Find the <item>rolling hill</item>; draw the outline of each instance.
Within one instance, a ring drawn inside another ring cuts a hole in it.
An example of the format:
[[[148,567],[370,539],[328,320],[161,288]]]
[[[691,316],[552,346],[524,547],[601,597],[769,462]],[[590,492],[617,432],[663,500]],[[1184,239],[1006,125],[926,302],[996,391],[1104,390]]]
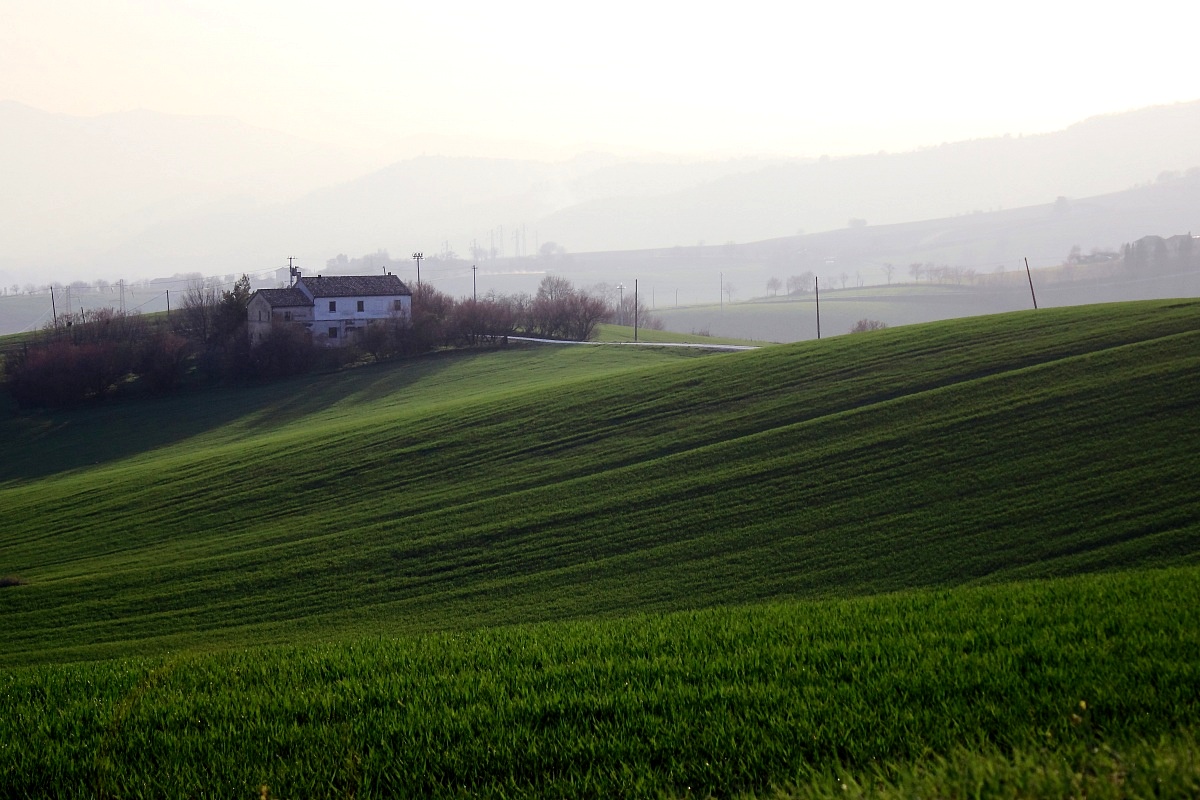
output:
[[[0,544],[0,793],[66,796],[736,796],[829,797],[988,796],[1191,797],[1199,785],[1200,499],[1196,492],[1200,300],[1051,309],[913,326],[739,353],[618,347],[538,348],[452,353],[264,386],[58,413],[4,416]]]
[[[706,358],[678,351],[518,350],[449,355],[232,393],[7,420],[0,570],[25,582],[2,591],[7,662],[92,657],[171,647],[277,641],[357,630],[417,631],[623,614],[792,597],[832,597],[1192,560],[1198,544],[1194,421],[1200,302],[1175,301],[1028,312],[912,327]]]

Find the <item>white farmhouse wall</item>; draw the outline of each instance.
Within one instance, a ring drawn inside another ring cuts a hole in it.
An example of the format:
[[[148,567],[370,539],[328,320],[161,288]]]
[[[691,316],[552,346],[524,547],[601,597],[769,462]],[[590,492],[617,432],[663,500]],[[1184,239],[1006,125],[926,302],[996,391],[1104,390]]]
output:
[[[351,337],[362,331],[369,324],[397,320],[406,322],[411,319],[411,296],[351,296],[327,297],[315,296],[314,300],[312,329],[315,335],[331,346],[345,343]],[[334,311],[330,310],[330,303],[334,304]],[[363,310],[358,310],[361,302]]]
[[[271,321],[298,322],[310,330],[315,340],[329,346],[340,346],[370,325],[394,321],[406,324],[411,321],[411,296],[401,281],[390,275],[382,279],[377,276],[343,276],[332,278],[300,279],[291,290],[261,290],[264,294],[255,294],[247,308],[247,318],[252,340],[260,340],[270,328]],[[342,293],[351,286],[362,289],[362,294]],[[332,294],[322,294],[322,290],[329,290]]]

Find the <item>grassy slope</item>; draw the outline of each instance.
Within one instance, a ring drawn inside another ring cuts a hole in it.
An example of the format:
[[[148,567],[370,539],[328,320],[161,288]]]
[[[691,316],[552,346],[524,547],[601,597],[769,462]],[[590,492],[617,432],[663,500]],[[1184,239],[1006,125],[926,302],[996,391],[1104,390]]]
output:
[[[233,395],[218,409],[210,396],[10,423],[0,572],[19,574],[28,585],[0,589],[9,663],[122,654],[152,648],[330,638],[370,632],[430,630],[695,607],[779,597],[848,596],[903,588],[1195,561],[1200,549],[1200,500],[1194,490],[1199,450],[1192,413],[1200,403],[1200,302],[1177,302],[1059,310],[939,324],[705,358],[673,353],[540,350],[454,356]],[[128,438],[111,457],[103,451],[116,429]]]
[[[264,784],[275,797],[515,796],[586,797],[724,796],[789,784],[806,797],[844,785],[871,790],[880,782],[909,787],[898,796],[1123,796],[1194,797],[1200,778],[1195,722],[1200,711],[1200,570],[1192,567],[834,601],[777,603],[594,622],[558,623],[392,639],[375,638],[319,647],[270,648],[15,669],[0,675],[0,792],[13,796],[255,796]]]

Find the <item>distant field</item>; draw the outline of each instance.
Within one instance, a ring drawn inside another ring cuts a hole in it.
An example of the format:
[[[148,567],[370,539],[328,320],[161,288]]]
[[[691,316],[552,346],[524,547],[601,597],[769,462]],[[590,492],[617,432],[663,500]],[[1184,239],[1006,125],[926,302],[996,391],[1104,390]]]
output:
[[[859,289],[822,289],[820,300],[822,338],[846,334],[859,319],[874,319],[893,326],[1021,310],[1031,307],[1028,292],[991,291],[966,287],[897,285],[890,287],[870,287]],[[816,298],[810,292],[802,295],[781,295],[742,302],[656,310],[654,314],[672,331],[693,332],[707,331],[716,336],[753,337],[778,342],[792,342],[817,338]]]
[[[1032,300],[1026,283],[998,288],[970,285],[898,283],[894,285],[857,288],[823,288],[821,292],[821,336],[827,337],[845,334],[861,319],[879,320],[892,327],[1032,309]],[[777,342],[793,342],[817,338],[816,300],[811,292],[803,295],[781,295],[732,303],[656,309],[653,313],[672,331],[689,332],[707,331],[715,336],[752,338]],[[1151,278],[1131,283],[1065,282],[1042,283],[1044,276],[1035,274],[1038,302],[1043,309],[1105,302],[1176,296],[1184,286],[1177,281]],[[1200,292],[1200,275],[1191,277],[1186,285]]]
[[[66,294],[58,292],[53,303],[49,293],[10,295],[0,296],[0,336],[8,334],[37,331],[53,323],[55,313],[66,314],[68,307]],[[138,287],[127,287],[125,291],[125,307],[128,312],[147,313],[165,311],[167,300],[164,290]],[[70,312],[78,314],[81,308],[89,311],[99,308],[120,308],[121,297],[115,288],[111,291],[100,291],[75,292],[70,295]],[[183,292],[172,290],[171,296],[176,307],[182,302]]]
[[[669,331],[639,328],[636,337],[637,341],[651,343],[675,343],[762,346],[770,343],[765,341],[699,335]],[[635,338],[633,327],[611,324],[602,324],[597,327],[594,342],[633,342]]]

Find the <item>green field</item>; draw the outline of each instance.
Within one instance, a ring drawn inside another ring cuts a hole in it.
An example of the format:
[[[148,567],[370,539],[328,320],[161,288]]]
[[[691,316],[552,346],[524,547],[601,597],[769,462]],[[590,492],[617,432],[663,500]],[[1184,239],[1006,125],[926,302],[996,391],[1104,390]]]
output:
[[[673,331],[639,328],[636,333],[636,341],[646,343],[675,343],[725,345],[731,345],[755,347],[763,346],[770,343],[765,341],[724,337],[717,337],[683,333]],[[597,326],[593,341],[604,343],[625,343],[635,341],[635,332],[632,325],[601,324]]]
[[[858,288],[822,288],[820,296],[820,327],[821,339],[848,333],[857,321],[867,319],[880,321],[892,327],[1015,311],[1032,308],[1028,287],[998,289],[968,286],[896,284]],[[653,314],[662,321],[668,330],[690,332],[707,331],[715,336],[750,337],[777,342],[793,342],[818,338],[816,297],[810,293],[761,297],[733,303],[702,305],[656,309]],[[1054,294],[1057,304],[1087,302],[1083,299]],[[1043,305],[1048,305],[1046,297],[1042,297]]]
[[[0,468],[0,576],[0,623],[4,630],[0,769],[15,792],[89,795],[252,794],[264,783],[280,796],[434,794],[642,795],[857,790],[969,794],[963,775],[986,774],[1034,793],[1113,769],[1129,788],[1148,775],[1169,779],[1167,796],[1200,786],[1196,738],[1200,618],[1200,436],[1200,301],[1172,301],[1021,312],[727,354],[669,348],[535,347],[444,354],[260,387],[3,419],[5,458]]]
[[[1195,720],[1200,707],[1200,585],[1195,568],[938,592],[917,592],[837,602],[783,603],[626,618],[606,622],[545,624],[466,633],[363,639],[318,646],[254,649],[18,669],[0,678],[0,767],[10,794],[251,797],[265,784],[277,796],[411,796],[539,794],[545,796],[725,795],[791,785],[797,791],[905,778],[901,764],[938,765],[929,755],[943,752],[962,763],[936,782],[972,796],[1014,758],[1026,766],[1008,784],[1042,781],[1032,764],[1068,773],[1113,761],[1126,779],[1161,796],[1184,796],[1200,786]],[[1126,754],[1148,739],[1157,758],[1182,750],[1184,764],[1161,765]]]

